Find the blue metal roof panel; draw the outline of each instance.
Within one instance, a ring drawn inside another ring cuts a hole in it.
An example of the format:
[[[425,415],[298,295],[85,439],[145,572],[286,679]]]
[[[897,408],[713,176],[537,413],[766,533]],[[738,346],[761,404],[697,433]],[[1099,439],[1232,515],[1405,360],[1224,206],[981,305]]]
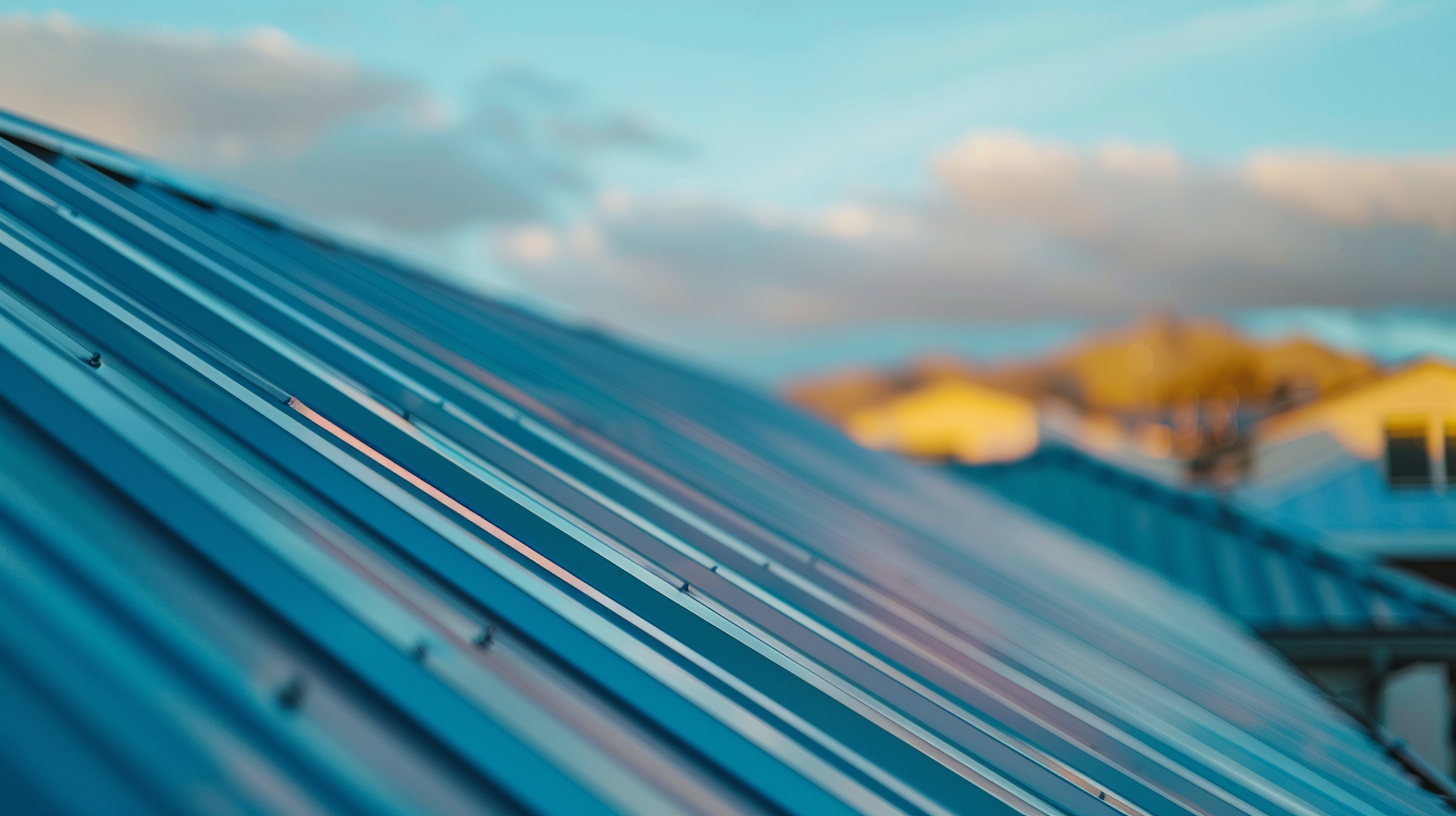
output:
[[[1376,556],[1387,555],[1441,557],[1456,554],[1456,491],[1440,491],[1430,488],[1392,488],[1385,482],[1379,462],[1343,455],[1319,470],[1296,478],[1250,485],[1234,492],[1231,499],[1278,524],[1303,530],[1328,542],[1330,546],[1353,555]]]
[[[1456,630],[1456,595],[1389,570],[1332,553],[1205,494],[1180,491],[1066,447],[1048,446],[1023,461],[1006,465],[954,468],[957,472],[1160,573],[1264,633],[1369,630]],[[1109,516],[1133,519],[1131,527],[1110,534],[1098,521]]]
[[[271,658],[221,660],[186,713],[126,697],[125,687],[48,665],[13,636],[32,694],[54,694],[56,716],[104,726],[90,699],[233,739],[257,732],[262,758],[214,773],[220,795],[241,811],[284,811],[258,780],[274,780],[325,810],[519,809],[542,813],[655,812],[1178,814],[1437,813],[1441,808],[1321,698],[1216,616],[1146,576],[966,486],[851,445],[831,429],[757,395],[591,333],[465,295],[392,263],[138,182],[106,177],[75,159],[0,146],[0,330],[0,401],[57,462],[114,498],[93,520],[103,529],[132,517],[152,531],[140,543],[118,536],[101,555],[133,564],[112,576],[156,614],[124,618],[137,642],[80,628],[54,636],[84,658],[105,647],[119,669],[142,671],[169,620],[187,635],[161,671],[192,678],[205,655],[234,648],[229,621]],[[199,771],[166,763],[167,745],[123,724],[89,740],[113,748],[108,760],[57,747],[50,760],[107,765],[115,778],[175,797]],[[212,578],[186,598],[137,571],[163,557]],[[64,616],[103,597],[89,586],[50,606],[24,617]],[[36,487],[34,500],[58,516],[74,503],[62,489]],[[226,685],[252,702],[247,726],[221,702]],[[59,532],[26,539],[38,558],[60,551]],[[0,773],[13,774],[16,744],[0,736]],[[218,758],[217,744],[200,743],[195,757]],[[88,813],[79,798],[55,809]]]

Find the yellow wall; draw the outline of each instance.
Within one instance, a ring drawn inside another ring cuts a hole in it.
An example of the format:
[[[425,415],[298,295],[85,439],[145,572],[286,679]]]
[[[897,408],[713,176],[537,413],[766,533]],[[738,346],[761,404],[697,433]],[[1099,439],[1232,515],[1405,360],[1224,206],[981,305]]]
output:
[[[1269,419],[1260,430],[1261,444],[1277,444],[1320,431],[1327,432],[1353,454],[1369,459],[1382,457],[1384,449],[1384,431],[1387,421],[1408,421],[1413,414],[1427,417],[1432,437],[1437,439],[1444,425],[1456,418],[1456,367],[1447,361],[1431,359],[1421,362],[1383,378],[1366,387]]]
[[[945,381],[932,384],[878,406],[857,411],[847,418],[845,429],[850,436],[866,447],[895,450],[909,455],[952,458],[971,463],[1014,460],[1033,452],[1038,438],[1036,409],[1030,400],[963,381]]]

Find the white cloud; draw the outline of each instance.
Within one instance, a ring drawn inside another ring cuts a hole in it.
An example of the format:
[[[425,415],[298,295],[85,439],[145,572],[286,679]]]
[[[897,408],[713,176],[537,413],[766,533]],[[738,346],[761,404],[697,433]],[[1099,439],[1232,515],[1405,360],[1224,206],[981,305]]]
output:
[[[0,106],[122,148],[185,166],[325,218],[405,230],[437,230],[488,221],[531,219],[543,215],[558,197],[578,194],[588,186],[583,167],[598,151],[624,145],[654,145],[661,141],[639,118],[599,109],[574,90],[523,70],[502,71],[483,80],[460,116],[446,116],[438,99],[413,82],[368,71],[347,60],[308,49],[274,28],[229,35],[106,31],[53,15],[0,17]]]
[[[1035,143],[1014,134],[995,134],[970,139],[939,156],[933,163],[934,173],[967,199],[979,205],[1019,210],[1025,207],[1041,207],[1049,202],[1066,199],[1087,169],[1079,156],[1065,147]]]
[[[1395,160],[1356,158],[1336,154],[1296,155],[1269,153],[1252,157],[1243,170],[1248,185],[1274,199],[1283,201],[1340,224],[1359,226],[1388,222],[1427,226],[1447,232],[1456,231],[1456,156]]]
[[[1235,167],[1187,163],[1167,147],[1112,144],[1085,150],[1004,133],[972,137],[930,161],[936,190],[915,200],[862,198],[812,213],[775,212],[773,219],[752,208],[697,200],[615,200],[589,223],[598,239],[588,255],[557,241],[563,251],[523,272],[527,282],[624,324],[648,323],[691,330],[709,323],[765,328],[873,320],[993,320],[1052,317],[1111,317],[1152,308],[1212,309],[1302,303],[1362,306],[1456,300],[1456,233],[1451,227],[1456,158],[1388,159],[1292,153],[1260,154]]]

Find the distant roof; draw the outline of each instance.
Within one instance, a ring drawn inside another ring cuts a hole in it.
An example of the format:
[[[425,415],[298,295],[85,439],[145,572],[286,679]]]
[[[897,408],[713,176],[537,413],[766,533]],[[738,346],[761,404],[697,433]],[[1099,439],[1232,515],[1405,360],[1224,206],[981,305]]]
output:
[[[1260,444],[1278,445],[1318,431],[1329,433],[1354,454],[1369,459],[1379,458],[1383,451],[1382,422],[1392,415],[1409,412],[1432,414],[1435,422],[1456,421],[1456,364],[1441,358],[1425,358],[1356,387],[1345,390],[1290,411],[1274,415],[1259,425]]]
[[[458,291],[380,258],[153,181],[168,174],[11,120],[0,143],[0,617],[0,783],[13,809],[29,813],[631,814],[677,813],[1372,816],[1447,812],[1326,700],[1226,620],[1157,579],[948,477],[857,447],[831,429],[767,398],[614,341]]]
[[[1432,487],[1393,488],[1386,482],[1381,463],[1352,456],[1327,436],[1320,434],[1297,439],[1271,450],[1268,455],[1281,455],[1278,448],[1299,446],[1312,453],[1313,465],[1302,468],[1288,467],[1236,489],[1229,498],[1274,525],[1323,544],[1327,548],[1343,554],[1366,559],[1456,559],[1456,489],[1437,490]],[[1322,440],[1325,448],[1316,454],[1311,451]]]
[[[1207,493],[1183,490],[1122,469],[1070,447],[1052,445],[1017,463],[979,467],[954,467],[958,473],[1162,575],[1225,610],[1263,635],[1366,632],[1456,633],[1456,593],[1363,560],[1341,556],[1296,533],[1281,528]],[[1369,506],[1366,495],[1343,496],[1348,506]],[[1365,485],[1361,489],[1385,491],[1383,484]]]
[[[1391,487],[1384,478],[1383,461],[1386,425],[1390,420],[1415,418],[1440,438],[1456,420],[1456,365],[1442,358],[1426,358],[1364,385],[1269,419],[1260,427],[1252,453],[1252,477],[1233,491],[1229,499],[1281,527],[1320,542],[1340,552],[1364,558],[1456,559],[1456,490],[1433,486]]]

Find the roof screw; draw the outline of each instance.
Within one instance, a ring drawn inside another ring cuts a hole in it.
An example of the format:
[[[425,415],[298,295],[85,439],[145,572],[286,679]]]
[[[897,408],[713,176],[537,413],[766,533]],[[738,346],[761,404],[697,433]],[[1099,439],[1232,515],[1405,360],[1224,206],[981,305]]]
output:
[[[289,681],[280,688],[276,694],[276,700],[281,707],[287,710],[296,710],[301,706],[304,699],[306,688],[305,680],[302,675],[294,675]]]
[[[489,648],[493,642],[497,632],[497,627],[494,625],[489,625],[471,641],[476,647],[483,650]]]
[[[427,656],[428,652],[427,644],[423,642],[418,642],[413,648],[410,653],[410,657],[417,662],[424,662]]]
[[[99,351],[94,353],[91,357],[85,360],[86,363],[93,368],[99,369],[102,365],[102,356]]]

